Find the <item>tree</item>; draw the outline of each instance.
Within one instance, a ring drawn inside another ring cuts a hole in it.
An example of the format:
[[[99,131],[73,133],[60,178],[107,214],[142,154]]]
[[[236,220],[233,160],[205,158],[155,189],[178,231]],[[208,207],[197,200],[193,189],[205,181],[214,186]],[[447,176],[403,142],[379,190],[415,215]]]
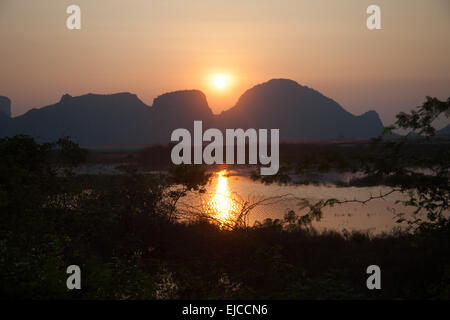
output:
[[[363,172],[365,181],[374,181],[390,186],[390,190],[384,193],[364,199],[345,200],[333,199],[326,199],[313,203],[304,198],[300,200],[300,210],[307,210],[306,214],[299,216],[296,221],[300,224],[309,224],[315,219],[321,219],[323,208],[351,202],[366,203],[374,199],[384,198],[393,193],[401,193],[407,195],[407,200],[397,201],[405,206],[414,207],[414,219],[407,219],[400,215],[398,222],[406,221],[414,230],[449,230],[450,187],[449,182],[450,151],[448,143],[441,143],[440,147],[429,152],[421,152],[420,148],[435,142],[435,130],[433,123],[438,117],[450,117],[450,96],[445,102],[435,98],[427,97],[425,103],[409,113],[399,113],[395,124],[386,128],[381,136],[371,140],[368,147],[357,153],[344,157],[329,157],[320,159],[309,157],[302,159],[296,166],[284,165],[280,168],[279,174],[268,178],[253,174],[254,179],[259,179],[266,183],[280,182],[285,183],[290,181],[290,173],[300,173],[313,170],[326,171],[332,168],[342,171]],[[399,138],[393,138],[391,134],[396,129],[408,130],[407,134]]]

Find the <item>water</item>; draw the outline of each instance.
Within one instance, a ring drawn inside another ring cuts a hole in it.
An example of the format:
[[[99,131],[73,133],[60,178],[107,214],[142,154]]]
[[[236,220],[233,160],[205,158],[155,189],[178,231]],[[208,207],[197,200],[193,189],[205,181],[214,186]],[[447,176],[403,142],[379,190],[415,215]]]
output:
[[[220,225],[225,226],[233,220],[237,212],[241,211],[244,205],[249,206],[257,202],[262,202],[250,211],[246,223],[251,226],[257,221],[261,222],[267,218],[276,219],[282,219],[287,212],[294,210],[298,215],[307,213],[299,210],[300,199],[307,199],[312,202],[324,199],[335,198],[339,200],[365,200],[371,196],[377,196],[387,192],[391,189],[385,186],[365,187],[340,187],[335,185],[336,182],[348,182],[357,175],[331,172],[319,176],[310,174],[301,177],[297,177],[293,180],[303,180],[314,181],[321,184],[299,185],[281,185],[275,184],[267,185],[249,179],[249,171],[236,171],[230,169],[216,171],[206,188],[207,192],[202,195],[190,194],[179,201],[178,208],[187,211],[193,211],[199,214],[203,214],[216,221]],[[323,208],[323,218],[319,221],[313,221],[312,226],[319,231],[328,230],[342,231],[347,230],[368,231],[374,234],[390,232],[395,228],[407,228],[406,223],[400,224],[396,222],[400,213],[404,213],[406,217],[412,217],[413,208],[394,203],[398,200],[406,200],[405,196],[399,193],[394,193],[382,199],[374,199],[365,204],[357,203],[350,203]],[[90,166],[78,169],[77,173],[92,174],[120,174],[115,165],[102,165],[100,166]]]
[[[251,180],[248,176],[232,173],[223,170],[216,173],[207,186],[207,192],[203,195],[189,195],[180,201],[180,206],[187,205],[190,209],[194,208],[212,217],[220,223],[225,224],[241,209],[244,204],[249,205],[256,202],[264,201],[249,212],[247,224],[252,225],[257,221],[262,222],[265,218],[277,219],[283,219],[284,215],[292,209],[299,214],[305,214],[299,210],[298,205],[302,197],[312,202],[330,198],[335,198],[339,200],[364,200],[371,196],[377,196],[387,192],[391,189],[385,186],[367,187],[338,187],[332,184],[310,185],[281,185],[275,184],[267,185]],[[390,232],[395,228],[405,228],[406,224],[396,223],[399,213],[404,213],[410,217],[413,209],[394,202],[398,200],[406,200],[405,196],[399,193],[394,193],[382,199],[374,199],[365,204],[357,203],[349,203],[323,208],[323,218],[319,221],[314,221],[312,226],[319,231],[328,230],[342,231],[347,230],[370,231],[373,235],[385,232]]]

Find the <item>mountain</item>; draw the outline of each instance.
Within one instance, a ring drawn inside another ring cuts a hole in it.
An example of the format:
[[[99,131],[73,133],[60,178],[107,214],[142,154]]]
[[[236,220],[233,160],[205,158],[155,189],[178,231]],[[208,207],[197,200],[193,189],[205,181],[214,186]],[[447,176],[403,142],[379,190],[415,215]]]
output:
[[[436,134],[440,136],[450,136],[450,124],[445,127],[439,130],[438,130]]]
[[[38,109],[33,109],[21,116],[12,119],[10,134],[24,133],[32,136],[41,141],[52,141],[65,136],[70,136],[76,141],[83,145],[116,144],[129,144],[141,142],[146,133],[146,125],[148,121],[147,112],[148,107],[133,94],[125,93],[120,93],[109,95],[89,94],[77,97],[73,97],[67,94],[63,96],[58,103]]]
[[[10,109],[11,102],[9,98],[2,96],[0,96],[0,137],[2,137],[9,134],[10,132],[11,123],[12,121],[10,117],[11,113],[11,107]]]
[[[20,133],[31,135],[41,141],[53,141],[64,136],[70,136],[83,146],[169,143],[171,131],[177,128],[185,128],[192,130],[194,120],[202,120],[204,127],[231,128],[280,128],[280,140],[318,140],[342,138],[351,139],[363,139],[378,136],[384,128],[376,112],[370,111],[358,116],[353,115],[331,99],[312,89],[290,80],[282,79],[274,79],[254,87],[243,94],[235,106],[219,115],[213,115],[204,94],[197,90],[188,90],[166,93],[154,99],[152,106],[145,105],[136,95],[129,93],[120,93],[108,95],[90,94],[75,97],[65,94],[58,103],[38,109],[32,109],[23,115],[13,118],[0,114],[0,136],[9,136]]]
[[[376,111],[369,111],[360,116],[353,115],[331,99],[312,89],[301,85],[292,80],[280,79],[274,79],[254,87],[243,94],[234,107],[222,113],[220,123],[222,128],[240,127],[245,128],[280,128],[280,140],[321,140],[341,138],[350,139],[364,139],[380,135],[383,130],[383,125]]]
[[[11,119],[3,124],[0,134],[9,136],[21,133],[30,135],[41,141],[53,141],[65,136],[69,136],[82,145],[121,145],[167,143],[170,132],[177,128],[191,127],[194,120],[211,118],[212,114],[207,104],[205,96],[199,91],[192,90],[167,93],[155,99],[153,107],[146,105],[136,95],[129,93],[122,93],[107,95],[91,94],[75,97],[65,94],[58,103],[38,109],[33,109],[21,116]]]
[[[7,116],[9,119],[11,116],[11,103],[10,99],[4,96],[0,96],[0,114]]]
[[[208,127],[212,124],[213,114],[207,102],[206,96],[200,90],[183,90],[164,94],[154,99],[152,108],[154,121],[153,136],[156,141],[162,143],[169,143],[172,131],[178,128],[183,128],[192,129],[194,120],[202,120],[204,127]]]

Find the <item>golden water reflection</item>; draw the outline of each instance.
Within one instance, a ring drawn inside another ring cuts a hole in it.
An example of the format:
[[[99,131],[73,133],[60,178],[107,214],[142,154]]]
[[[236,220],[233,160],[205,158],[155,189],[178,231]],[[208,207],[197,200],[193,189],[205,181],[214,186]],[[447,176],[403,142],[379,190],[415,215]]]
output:
[[[228,185],[228,174],[226,170],[223,170],[216,173],[217,177],[216,182],[216,186],[215,190],[211,195],[208,201],[207,206],[207,210],[211,217],[219,223],[223,227],[232,225],[236,214],[237,214],[238,208],[237,202],[234,200],[231,192]]]
[[[385,186],[363,187],[338,187],[330,184],[318,185],[267,185],[251,180],[248,176],[227,170],[223,170],[215,173],[211,181],[207,186],[205,193],[193,193],[182,199],[176,204],[179,211],[188,219],[206,218],[214,221],[223,229],[230,229],[243,224],[252,226],[257,222],[262,222],[266,219],[283,219],[286,213],[293,210],[300,214],[304,213],[298,208],[299,198],[314,201],[332,198],[344,200],[359,199],[365,199],[374,194],[384,193],[390,188]],[[334,230],[339,232],[343,230],[356,230],[369,231],[375,234],[392,231],[394,227],[399,228],[397,213],[403,212],[409,217],[413,210],[406,208],[396,201],[405,201],[405,197],[400,194],[394,194],[383,200],[376,199],[364,205],[357,203],[349,203],[345,205],[324,208],[322,220],[313,222],[313,226],[317,231]],[[285,198],[281,201],[255,206],[251,209],[251,214],[245,217],[251,205],[264,199],[293,195]]]

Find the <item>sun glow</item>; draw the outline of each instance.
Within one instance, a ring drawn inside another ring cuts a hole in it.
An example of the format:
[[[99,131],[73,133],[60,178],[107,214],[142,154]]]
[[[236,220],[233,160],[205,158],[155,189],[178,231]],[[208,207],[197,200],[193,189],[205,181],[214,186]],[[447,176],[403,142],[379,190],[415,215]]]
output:
[[[218,74],[213,77],[213,81],[216,88],[220,90],[224,89],[227,85],[228,83],[228,76],[227,76],[223,74]]]

